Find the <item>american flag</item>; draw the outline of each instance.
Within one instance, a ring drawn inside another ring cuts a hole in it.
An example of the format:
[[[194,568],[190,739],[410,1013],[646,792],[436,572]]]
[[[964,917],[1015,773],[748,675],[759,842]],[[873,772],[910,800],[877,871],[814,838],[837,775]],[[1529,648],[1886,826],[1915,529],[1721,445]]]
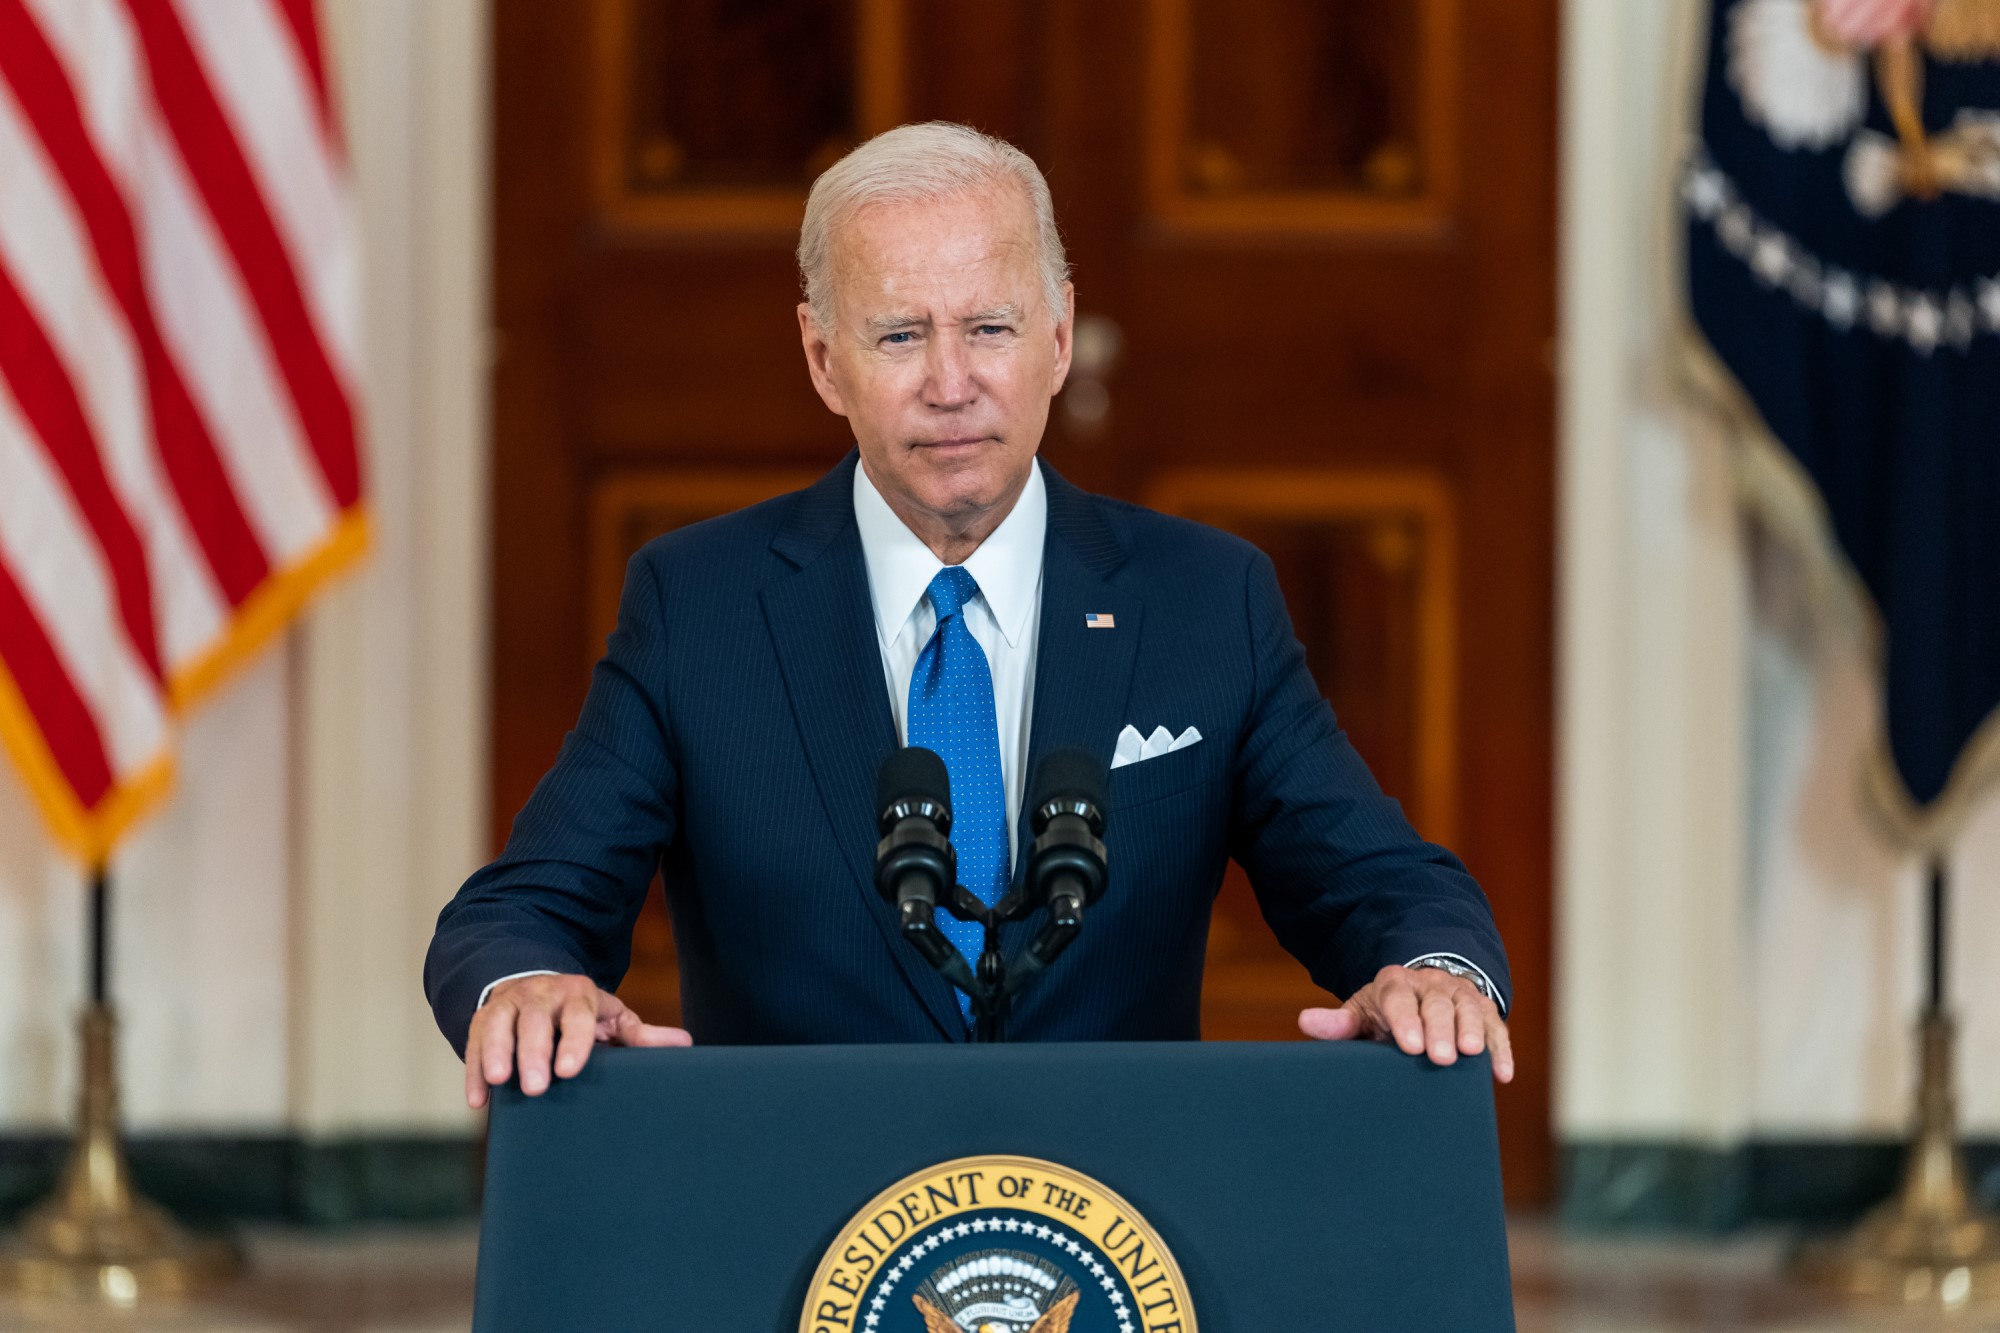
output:
[[[0,0],[0,735],[59,843],[97,863],[170,782],[172,719],[286,624],[310,591],[366,544],[356,386],[359,303],[354,230],[312,0]]]

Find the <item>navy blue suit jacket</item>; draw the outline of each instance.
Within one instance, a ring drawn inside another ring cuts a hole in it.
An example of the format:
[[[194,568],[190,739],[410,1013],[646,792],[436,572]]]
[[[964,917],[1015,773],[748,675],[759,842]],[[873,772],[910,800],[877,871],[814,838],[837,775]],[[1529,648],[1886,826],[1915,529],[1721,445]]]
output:
[[[628,968],[630,931],[657,866],[663,872],[681,972],[684,1023],[703,1044],[966,1040],[955,994],[897,934],[894,914],[873,889],[876,768],[897,744],[851,493],[854,454],[811,488],[653,540],[630,562],[618,618],[575,728],[517,820],[500,858],[473,875],[440,914],[424,977],[438,1025],[461,1053],[478,995],[496,977],[536,968],[586,974],[609,990]],[[1505,956],[1484,894],[1452,854],[1419,838],[1370,775],[1311,678],[1267,556],[1219,531],[1080,491],[1047,469],[1048,517],[1028,773],[1052,746],[1081,745],[1108,763],[1120,728],[1199,728],[1199,744],[1110,771],[1107,822],[1109,889],[1074,946],[1016,1003],[1009,1035],[1022,1040],[1196,1039],[1204,950],[1213,900],[1231,856],[1245,867],[1276,937],[1330,992],[1350,994],[1386,965],[1441,951],[1469,958],[1506,992]],[[1008,927],[1010,956],[1041,922]],[[1114,615],[1115,629],[1085,628],[1090,612]]]

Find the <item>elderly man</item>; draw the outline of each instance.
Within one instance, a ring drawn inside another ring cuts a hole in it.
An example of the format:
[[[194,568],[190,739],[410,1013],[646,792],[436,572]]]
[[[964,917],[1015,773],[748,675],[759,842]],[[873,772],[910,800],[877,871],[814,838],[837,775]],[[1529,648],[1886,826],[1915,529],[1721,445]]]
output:
[[[1070,362],[1074,297],[1045,179],[1018,149],[961,126],[926,123],[885,132],[828,169],[812,187],[798,248],[806,298],[797,311],[808,372],[826,406],[849,421],[858,449],[812,488],[654,540],[630,562],[619,618],[575,729],[517,821],[502,856],[471,877],[440,916],[424,975],[437,1022],[466,1059],[469,1104],[516,1072],[530,1096],[581,1070],[595,1045],[967,1040],[961,999],[903,942],[873,883],[875,769],[899,743],[938,750],[950,772],[961,880],[990,903],[1013,882],[1026,843],[1023,778],[1052,747],[1083,746],[1111,764],[1107,825],[1111,887],[1077,943],[1014,1007],[1010,1034],[1021,1040],[1194,1039],[1211,902],[1231,856],[1245,867],[1278,938],[1343,1005],[1300,1014],[1310,1037],[1384,1039],[1441,1064],[1491,1048],[1496,1077],[1511,1079],[1505,957],[1484,895],[1451,853],[1420,840],[1368,773],[1312,682],[1267,557],[1235,537],[1076,490],[1035,457]],[[681,966],[685,1029],[650,1026],[611,994],[628,964],[630,931],[656,868],[663,872]],[[1179,743],[1134,747],[1161,726]]]

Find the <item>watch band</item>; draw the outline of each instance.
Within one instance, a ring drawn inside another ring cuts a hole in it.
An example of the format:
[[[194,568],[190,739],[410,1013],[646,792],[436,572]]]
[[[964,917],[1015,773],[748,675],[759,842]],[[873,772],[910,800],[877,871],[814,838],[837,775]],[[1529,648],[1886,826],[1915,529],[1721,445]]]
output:
[[[1409,970],[1430,969],[1439,970],[1471,982],[1505,1014],[1507,1006],[1486,974],[1473,963],[1456,955],[1439,953],[1424,955],[1403,965]]]

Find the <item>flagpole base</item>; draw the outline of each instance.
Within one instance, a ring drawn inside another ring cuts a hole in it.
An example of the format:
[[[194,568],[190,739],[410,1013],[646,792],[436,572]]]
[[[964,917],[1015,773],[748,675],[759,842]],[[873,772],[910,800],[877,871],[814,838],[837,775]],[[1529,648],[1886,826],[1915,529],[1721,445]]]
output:
[[[152,1299],[186,1296],[221,1282],[240,1268],[240,1253],[228,1241],[189,1235],[161,1210],[136,1194],[118,1128],[113,1046],[115,1021],[108,1006],[92,1005],[82,1017],[84,1072],[78,1127],[60,1185],[53,1196],[30,1212],[17,1233],[0,1241],[0,1293],[68,1302],[133,1306]]]
[[[190,1236],[156,1208],[138,1202],[120,1217],[81,1217],[59,1204],[33,1213],[0,1257],[0,1293],[68,1302],[136,1306],[162,1298],[186,1297],[218,1284],[240,1268],[240,1255],[227,1241]]]
[[[1807,1282],[1855,1301],[1911,1311],[1948,1312],[2000,1308],[2000,1221],[1974,1209],[1956,1131],[1951,1065],[1953,1022],[1934,1010],[1919,1022],[1922,1054],[1916,1131],[1899,1194],[1867,1217],[1848,1236],[1802,1247],[1793,1261],[1793,1272]]]
[[[1818,1287],[1867,1304],[1944,1313],[2000,1308],[2000,1235],[1990,1221],[1974,1218],[1943,1228],[1913,1226],[1904,1218],[1888,1210],[1870,1217],[1840,1242],[1800,1250],[1795,1272]]]

